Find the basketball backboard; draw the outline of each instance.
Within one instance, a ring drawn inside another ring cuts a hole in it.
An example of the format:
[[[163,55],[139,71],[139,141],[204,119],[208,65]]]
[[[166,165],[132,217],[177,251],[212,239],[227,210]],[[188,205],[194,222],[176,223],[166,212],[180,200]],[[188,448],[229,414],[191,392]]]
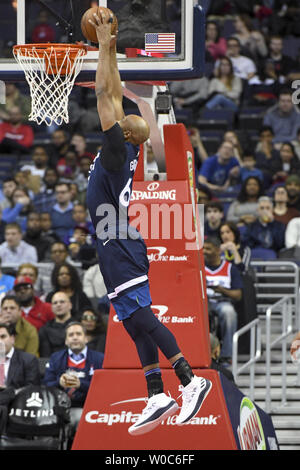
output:
[[[24,80],[24,74],[12,55],[12,45],[19,44],[49,42],[57,43],[62,42],[66,43],[85,40],[81,33],[80,22],[83,13],[91,6],[99,5],[108,7],[116,14],[119,22],[118,49],[118,61],[122,80],[173,80],[199,77],[204,73],[205,39],[205,13],[195,0],[100,0],[96,1],[84,0],[2,0],[0,4],[0,28],[1,32],[0,49],[0,79],[4,81],[17,81]],[[89,50],[83,62],[83,67],[77,81],[86,82],[94,80],[98,55],[97,46],[89,43],[95,50]],[[169,32],[174,42],[166,51],[160,41]]]

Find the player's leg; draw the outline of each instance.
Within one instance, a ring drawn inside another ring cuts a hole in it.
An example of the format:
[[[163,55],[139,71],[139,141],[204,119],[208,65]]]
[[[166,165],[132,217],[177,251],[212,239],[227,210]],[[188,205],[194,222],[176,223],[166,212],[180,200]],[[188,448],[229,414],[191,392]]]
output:
[[[210,390],[212,385],[210,381],[204,378],[195,376],[189,364],[184,357],[177,343],[176,339],[169,329],[158,320],[151,310],[150,305],[139,309],[132,314],[130,318],[126,320],[128,325],[136,330],[147,333],[153,341],[171,363],[174,370],[181,383],[182,397],[182,405],[180,413],[177,420],[177,424],[183,424],[190,420],[199,410],[203,402]]]
[[[177,412],[178,406],[175,400],[171,397],[165,394],[163,384],[158,358],[158,348],[149,335],[140,330],[126,318],[123,322],[124,327],[134,342],[143,368],[147,385],[148,395],[148,402],[140,417],[128,430],[131,435],[139,435],[150,431],[159,425],[163,420]]]

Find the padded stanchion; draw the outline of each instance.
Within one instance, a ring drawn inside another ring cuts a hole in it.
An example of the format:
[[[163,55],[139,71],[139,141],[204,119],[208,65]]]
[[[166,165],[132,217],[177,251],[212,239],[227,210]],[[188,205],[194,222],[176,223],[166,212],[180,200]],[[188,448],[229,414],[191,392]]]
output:
[[[194,373],[212,380],[212,388],[200,410],[192,420],[183,426],[176,425],[176,415],[168,418],[149,434],[137,436],[131,436],[128,432],[128,428],[135,422],[145,405],[146,399],[143,371],[122,369],[95,371],[79,425],[73,444],[73,450],[145,450],[149,449],[162,450],[235,450],[239,449],[260,450],[276,449],[278,445],[271,418],[247,398],[228,380],[221,374],[214,370],[194,369]],[[173,370],[168,369],[161,372],[165,385],[165,392],[169,391],[172,397],[181,405],[180,393],[178,389],[178,380]]]

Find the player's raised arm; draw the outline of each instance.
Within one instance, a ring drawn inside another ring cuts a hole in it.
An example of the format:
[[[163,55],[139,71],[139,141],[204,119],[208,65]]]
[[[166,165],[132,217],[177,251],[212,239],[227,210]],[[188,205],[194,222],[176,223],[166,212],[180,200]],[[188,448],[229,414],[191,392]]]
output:
[[[111,75],[112,95],[115,112],[117,121],[120,121],[125,115],[123,108],[123,93],[120,75],[117,62],[116,39],[114,39],[111,45],[110,50],[110,59]]]
[[[111,73],[111,55],[110,46],[112,38],[111,33],[111,27],[110,16],[102,13],[100,17],[95,14],[94,17],[94,21],[89,20],[91,24],[95,27],[99,44],[99,56],[96,74],[95,91],[97,98],[97,107],[101,124],[102,130],[105,131],[111,128],[115,124],[118,119],[116,113],[113,96],[114,88]]]

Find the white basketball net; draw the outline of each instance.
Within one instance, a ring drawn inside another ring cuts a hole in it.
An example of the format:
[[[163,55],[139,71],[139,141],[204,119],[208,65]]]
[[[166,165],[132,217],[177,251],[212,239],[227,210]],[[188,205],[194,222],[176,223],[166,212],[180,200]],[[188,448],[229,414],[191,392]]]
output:
[[[64,52],[65,54],[60,64],[57,58],[57,52],[54,46],[49,46],[49,48],[45,49],[41,58],[41,51],[37,52],[36,47],[28,48],[21,48],[14,51],[14,56],[24,71],[26,79],[30,87],[31,101],[31,112],[28,119],[35,122],[39,125],[44,122],[49,126],[53,123],[60,125],[64,122],[69,123],[68,107],[69,96],[72,90],[76,78],[82,68],[83,58],[86,53],[85,48],[79,48],[76,52],[75,58],[70,58],[71,47],[66,47]]]

